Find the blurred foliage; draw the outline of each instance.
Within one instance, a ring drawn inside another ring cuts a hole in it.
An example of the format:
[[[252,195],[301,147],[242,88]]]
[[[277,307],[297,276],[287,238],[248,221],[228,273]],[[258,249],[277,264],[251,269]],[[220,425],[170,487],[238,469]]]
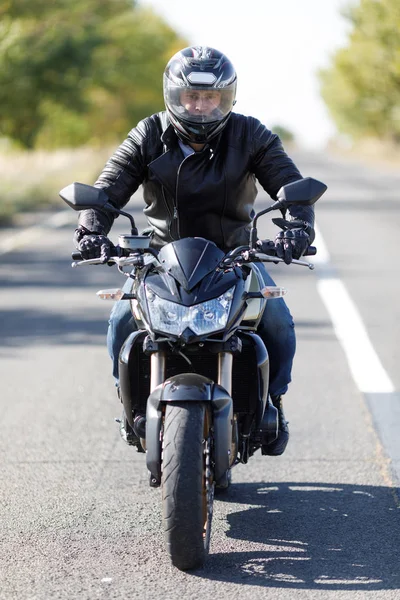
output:
[[[355,139],[370,137],[399,144],[400,140],[400,0],[359,0],[358,4],[347,9],[343,14],[352,24],[348,45],[335,54],[331,67],[320,73],[322,95],[339,130]]]
[[[187,44],[159,17],[130,0],[56,0],[55,4],[44,0],[3,0],[0,6],[0,134],[17,142],[22,148],[76,146],[88,143],[107,143],[124,135],[143,117],[163,109],[162,88],[162,74],[169,57]]]
[[[272,126],[271,130],[275,134],[277,134],[283,143],[289,143],[294,142],[295,138],[295,137],[292,131],[285,127],[277,124],[277,125]]]
[[[71,181],[79,181],[90,184],[97,178],[98,174],[115,148],[114,144],[100,148],[86,147],[52,150],[17,150],[10,147],[10,143],[3,139],[0,143],[0,228],[13,223],[17,215],[19,219],[21,213],[32,212],[41,209],[48,210],[65,207],[58,194],[59,190]]]

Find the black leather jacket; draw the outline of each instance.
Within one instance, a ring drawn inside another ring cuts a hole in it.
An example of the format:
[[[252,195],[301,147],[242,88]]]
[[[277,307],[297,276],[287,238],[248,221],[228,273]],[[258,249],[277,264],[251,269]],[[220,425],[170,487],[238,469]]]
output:
[[[134,192],[142,185],[145,204],[144,211],[150,225],[154,231],[152,245],[158,247],[178,238],[197,236],[213,240],[223,251],[248,242],[249,224],[254,213],[253,206],[257,193],[256,178],[273,199],[281,186],[302,178],[299,171],[285,152],[279,139],[255,118],[233,113],[220,136],[213,140],[201,151],[184,157],[174,130],[168,121],[166,113],[162,112],[144,119],[129,134],[127,138],[108,161],[95,185],[104,189],[114,205],[120,209],[125,206]],[[96,209],[81,211],[78,223],[91,232],[108,234],[114,218],[111,213]],[[313,225],[314,217],[313,207],[292,207],[289,214]]]

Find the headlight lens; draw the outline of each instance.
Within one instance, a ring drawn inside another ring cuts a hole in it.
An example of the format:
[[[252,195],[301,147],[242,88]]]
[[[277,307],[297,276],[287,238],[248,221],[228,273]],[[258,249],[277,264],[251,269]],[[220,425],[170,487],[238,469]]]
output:
[[[199,304],[187,307],[182,305],[165,300],[156,295],[153,291],[146,289],[146,294],[151,324],[154,329],[161,332],[179,336],[188,327],[197,335],[203,335],[218,331],[224,328],[227,323],[234,293],[234,287],[233,287],[219,297]]]

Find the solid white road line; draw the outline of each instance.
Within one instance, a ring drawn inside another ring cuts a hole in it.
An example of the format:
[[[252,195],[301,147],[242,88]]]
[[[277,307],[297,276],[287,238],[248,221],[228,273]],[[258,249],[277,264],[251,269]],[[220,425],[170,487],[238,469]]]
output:
[[[372,345],[360,316],[344,285],[340,280],[332,278],[318,280],[317,287],[320,295],[330,315],[336,335],[344,350],[355,382],[360,391],[364,393],[389,393],[394,392],[394,386],[382,365],[379,358]]]
[[[320,231],[316,231],[318,254],[312,259],[318,266],[316,273],[318,277],[317,288],[332,321],[335,333],[345,353],[354,380],[358,388],[363,394],[372,416],[375,426],[387,455],[391,462],[391,471],[396,485],[400,485],[400,393],[396,392],[395,387],[382,365],[380,360],[373,347],[360,316],[344,285],[336,275]]]
[[[330,257],[320,231],[317,229],[316,233],[318,254],[311,260],[320,267],[315,271],[318,277],[317,288],[331,318],[336,335],[346,355],[351,372],[355,382],[360,391],[364,393],[391,393],[395,391],[395,387],[383,367],[377,354],[374,349],[359,313],[344,285],[336,276],[330,264]]]

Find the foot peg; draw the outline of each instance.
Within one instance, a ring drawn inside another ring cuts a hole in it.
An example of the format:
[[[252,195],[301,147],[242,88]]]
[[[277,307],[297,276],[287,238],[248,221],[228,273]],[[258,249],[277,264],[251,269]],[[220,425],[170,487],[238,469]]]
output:
[[[146,416],[142,415],[139,414],[135,416],[133,424],[133,430],[137,437],[140,438],[145,439],[146,435]]]
[[[114,421],[119,424],[119,431],[121,437],[125,443],[131,446],[137,446],[140,442],[138,437],[137,437],[127,421],[125,416],[123,414],[122,418],[114,418]]]

